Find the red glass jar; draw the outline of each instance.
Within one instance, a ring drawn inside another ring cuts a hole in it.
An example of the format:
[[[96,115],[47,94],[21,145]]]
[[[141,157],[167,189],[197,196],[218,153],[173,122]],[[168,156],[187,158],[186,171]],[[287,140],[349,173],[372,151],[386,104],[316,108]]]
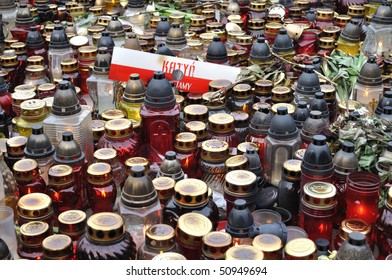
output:
[[[371,235],[372,235],[371,226],[362,220],[358,219],[346,219],[341,222],[341,223],[338,234],[335,235],[333,246],[334,244],[334,250],[338,250],[345,240],[347,240],[350,233],[354,231],[357,231],[361,233],[366,235],[366,238],[369,245],[373,250],[374,246],[374,242],[375,243]]]
[[[34,222],[30,222],[25,224],[20,227],[20,242],[18,246],[17,252],[20,258],[25,259],[34,260],[38,260],[42,259],[42,243],[44,239],[50,235],[49,226],[46,222],[36,221]]]
[[[52,233],[53,225],[53,219],[52,202],[49,196],[45,194],[39,193],[31,193],[33,194],[28,194],[24,196],[19,199],[17,204],[18,216],[17,221],[18,219],[18,225],[21,226],[26,223],[34,221],[42,221],[46,222],[49,226],[50,233]]]
[[[211,222],[208,218],[201,214],[195,213],[188,213],[180,216],[178,220],[176,231],[176,238],[180,253],[185,256],[187,260],[200,260],[202,253],[202,247],[203,245],[202,240],[203,236],[207,235],[211,231],[213,226]]]
[[[65,165],[55,165],[50,168],[48,173],[49,177],[49,182],[47,194],[49,195],[52,200],[54,219],[54,226],[57,227],[58,225],[58,216],[63,212],[69,210],[79,210],[81,207],[81,197],[80,193],[81,191],[76,185],[74,180],[74,176],[73,172],[72,167]]]
[[[27,64],[27,55],[26,44],[22,42],[17,42],[10,45],[11,49],[15,50],[15,53],[19,62],[19,66],[23,72],[25,71]]]
[[[392,253],[392,189],[390,186],[388,193],[386,201],[384,206],[380,209],[375,228],[376,241],[381,255],[386,256]]]
[[[266,16],[266,3],[264,2],[251,2],[250,4],[249,11],[247,15],[248,20],[251,19],[264,19]]]
[[[47,186],[43,178],[41,177],[39,169],[38,164],[35,160],[31,159],[21,159],[14,164],[13,168],[15,180],[19,191],[20,197],[22,197],[27,194],[34,193],[46,193],[47,189]]]
[[[197,151],[198,147],[196,135],[194,133],[186,132],[176,134],[174,146],[177,158],[180,161],[183,172],[188,175],[188,178],[197,178],[201,177],[198,165],[198,155]]]
[[[259,80],[255,82],[253,90],[254,96],[254,103],[260,102],[265,103],[272,103],[271,97],[273,86],[273,85],[272,81],[266,80]]]
[[[43,99],[51,97],[53,97],[56,89],[56,87],[54,84],[50,83],[45,83],[40,85],[39,85],[37,89],[38,95],[37,93],[39,99]]]
[[[332,243],[332,239],[333,219],[337,208],[336,197],[336,188],[331,184],[323,182],[312,182],[304,185],[303,193],[301,200],[299,212],[299,226],[306,231],[310,239],[314,241],[318,238],[324,238],[328,240],[331,245]]]
[[[88,177],[87,176],[88,186],[87,193],[90,206],[94,214],[102,212],[113,212],[113,209],[117,194],[117,190],[113,178],[112,170],[109,164],[105,163],[93,163],[88,167],[87,171]]]
[[[68,236],[72,239],[74,256],[76,256],[76,249],[77,243],[82,236],[85,232],[86,224],[86,213],[80,210],[69,210],[62,213],[58,216],[58,232]]]
[[[306,54],[312,56],[316,54],[316,47],[318,39],[316,33],[311,31],[307,31],[305,30],[300,37],[298,41],[297,55],[298,54]]]
[[[363,220],[372,226],[374,226],[377,218],[380,189],[381,182],[379,176],[373,173],[364,171],[362,172],[353,172],[347,176],[346,185],[346,218],[357,218]]]
[[[8,87],[3,78],[0,78],[0,106],[5,113],[7,117],[7,124],[10,125],[13,117],[12,104],[12,97],[10,92],[8,91]]]
[[[103,137],[98,141],[97,149],[106,148],[113,148],[117,153],[118,158],[120,163],[125,164],[125,161],[129,158],[138,156],[141,146],[140,136],[133,131],[133,126],[131,121],[127,119],[119,119],[115,120],[110,120],[105,123],[105,132]],[[164,138],[159,138],[161,142],[167,142],[161,140]]]
[[[12,172],[13,171],[13,167],[16,162],[24,158],[24,150],[26,146],[28,138],[24,136],[16,136],[7,140],[6,145],[7,152],[4,156],[5,162]]]
[[[9,87],[8,89],[10,92],[14,92],[15,87],[23,83],[23,82],[25,78],[24,67],[21,66],[16,54],[15,55],[15,50],[5,50],[2,56],[0,56],[2,63],[1,69],[6,71],[8,72],[9,80]]]
[[[75,86],[80,87],[82,86],[82,79],[78,69],[78,61],[74,58],[69,58],[62,61],[61,62],[61,69],[63,76],[65,76],[69,77],[69,81]]]
[[[83,94],[88,94],[88,91],[86,81],[89,76],[89,69],[90,65],[94,64],[95,58],[97,56],[98,50],[96,47],[92,46],[85,46],[79,48],[78,62],[80,77],[81,75],[81,85],[80,87]]]
[[[335,41],[333,38],[329,37],[323,37],[318,40],[318,48],[317,55],[321,57],[325,57],[330,56],[330,55],[335,48]]]
[[[185,126],[185,131],[188,132],[194,133],[196,135],[198,144],[198,153],[200,153],[201,148],[202,144],[207,138],[207,128],[206,124],[200,121],[189,121]]]
[[[26,41],[26,45],[27,53],[28,57],[35,56],[42,56],[44,60],[44,64],[47,68],[48,64],[48,56],[47,49],[43,40],[36,26],[32,26],[31,28],[30,26],[31,37],[28,36]]]
[[[137,252],[136,250],[136,246],[130,234],[125,229],[124,219],[119,215],[115,213],[104,212],[92,215],[88,220],[86,234],[78,241],[76,252],[76,258],[79,260],[135,260]]]
[[[334,26],[333,20],[334,16],[334,14],[333,10],[329,9],[319,9],[317,10],[316,19],[316,28],[322,30],[325,28],[329,27]]]
[[[174,179],[167,177],[159,177],[152,180],[154,187],[158,194],[158,197],[160,201],[162,208],[163,209],[164,209],[167,202],[171,199],[175,192],[174,190],[175,184],[176,183]]]
[[[224,141],[228,144],[230,149],[235,149],[241,141],[235,131],[234,117],[228,114],[220,113],[209,116],[209,123],[207,135],[207,139],[215,139],[219,140]]]
[[[265,38],[268,42],[270,46],[272,46],[276,37],[279,33],[279,30],[284,26],[280,23],[274,22],[269,22],[265,25],[264,36]]]
[[[225,232],[217,231],[212,231],[205,235],[202,239],[203,243],[201,260],[224,260],[226,251],[232,246],[232,239],[231,235]]]
[[[74,256],[71,238],[66,235],[61,234],[57,234],[48,237],[43,240],[42,244],[43,250],[43,254],[42,259],[47,260],[70,260],[74,259]]]

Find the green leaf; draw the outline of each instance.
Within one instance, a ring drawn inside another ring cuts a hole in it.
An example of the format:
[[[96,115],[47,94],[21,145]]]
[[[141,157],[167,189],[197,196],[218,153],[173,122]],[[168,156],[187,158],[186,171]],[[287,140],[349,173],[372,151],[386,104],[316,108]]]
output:
[[[361,156],[360,157],[358,163],[361,168],[368,170],[370,169],[372,165],[376,158],[374,155],[363,155]]]

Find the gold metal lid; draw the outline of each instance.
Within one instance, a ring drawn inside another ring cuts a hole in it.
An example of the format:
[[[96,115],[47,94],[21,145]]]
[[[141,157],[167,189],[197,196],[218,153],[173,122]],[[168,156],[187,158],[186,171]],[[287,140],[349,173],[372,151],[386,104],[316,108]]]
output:
[[[296,5],[302,9],[303,10],[308,10],[310,7],[310,1],[308,0],[300,0],[296,2]]]
[[[282,16],[280,14],[276,13],[268,13],[267,17],[267,21],[270,23],[281,23],[282,21]]]
[[[6,143],[7,154],[10,156],[23,156],[24,154],[24,149],[26,146],[28,138],[24,136],[16,136],[7,140]]]
[[[322,30],[323,37],[334,37],[332,38],[337,39],[338,35],[341,31],[340,27],[336,26],[328,26]]]
[[[228,87],[231,83],[229,80],[221,79],[216,79],[218,80],[213,80],[209,82],[209,91],[215,91],[224,88]]]
[[[52,202],[51,198],[47,195],[42,193],[31,193],[23,196],[19,199],[17,205],[18,215],[25,218],[30,219],[40,219],[51,214],[52,212]]]
[[[173,13],[169,15],[169,21],[171,22],[175,22],[184,23],[185,21],[185,15],[181,13]]]
[[[109,109],[102,112],[101,116],[104,121],[114,120],[118,119],[122,119],[126,118],[126,115],[124,111],[117,109]]]
[[[95,25],[91,26],[87,29],[88,33],[88,34],[92,36],[93,34],[102,33],[105,29],[105,27],[103,26],[98,25]],[[93,8],[95,7],[91,7],[90,10],[90,12],[92,8]]]
[[[2,62],[2,67],[13,67],[19,64],[19,62],[16,54],[9,53],[11,54],[4,54],[0,56],[1,64]],[[3,51],[6,52],[14,52],[14,50],[6,50],[8,51]]]
[[[159,260],[157,261],[164,260],[164,261],[171,260],[186,260],[186,258],[181,254],[174,252],[166,252],[155,256],[152,260]]]
[[[49,236],[49,232],[50,232],[49,226],[46,222],[40,221],[31,221],[20,226],[20,240],[24,245],[31,246],[37,246],[41,245],[44,239]]]
[[[213,133],[222,134],[229,133],[234,131],[235,129],[234,121],[234,117],[229,114],[221,113],[217,113],[219,114],[214,114],[209,117],[208,120],[209,124],[208,126],[208,130],[215,132]]]
[[[103,15],[103,7],[101,6],[92,6],[94,7],[90,7],[89,10],[91,12],[95,15],[93,16],[99,16]]]
[[[104,128],[106,122],[102,120],[92,120],[92,124],[93,138],[94,142],[98,142],[100,139],[104,134],[105,129]]]
[[[80,210],[70,210],[63,212],[58,216],[59,228],[59,232],[63,234],[68,234],[66,235],[70,236],[80,235],[85,232],[86,222],[86,218],[87,216],[85,212]]]
[[[357,231],[370,237],[369,235],[371,232],[371,226],[366,222],[360,219],[346,219],[341,222],[341,225],[339,229],[339,235],[344,239],[348,239],[349,234],[354,231]]]
[[[110,212],[102,212],[100,213],[94,214],[88,219],[87,224],[87,228],[86,232],[88,238],[95,241],[104,243],[108,242],[112,242],[117,240],[123,237],[126,231],[125,228],[125,224],[123,218],[118,214]]]
[[[202,149],[201,158],[206,161],[208,162],[217,163],[224,163],[229,156],[229,146],[227,142],[221,140],[215,139],[210,139],[212,140],[207,140],[202,143]]]
[[[202,247],[202,237],[209,233],[212,229],[212,222],[205,216],[201,214],[197,213],[187,213],[180,216],[178,220],[176,232],[176,237],[179,242],[190,245],[194,247]]]
[[[72,240],[69,236],[62,234],[57,234],[48,237],[44,239],[42,243],[43,251],[43,257],[46,259],[52,259],[52,260],[68,258],[72,256],[73,254],[73,247]]]
[[[61,70],[66,73],[68,72],[77,71],[78,69],[78,61],[74,58],[69,58],[62,61],[61,62]]]
[[[336,89],[333,85],[327,84],[323,84],[325,85],[320,85],[321,91],[322,93],[323,91],[324,95],[325,100],[335,100],[336,98]]]
[[[154,187],[158,193],[158,196],[160,201],[164,201],[170,198],[174,195],[174,188],[176,183],[174,179],[167,177],[159,177],[157,178],[156,178],[152,181],[154,186]]]
[[[185,125],[185,129],[187,132],[191,132],[195,134],[197,138],[197,141],[200,142],[206,139],[207,135],[206,131],[207,129],[207,128],[206,124],[200,121],[190,121]]]
[[[104,162],[110,164],[113,160],[117,158],[117,152],[115,149],[111,148],[103,148],[99,149],[94,152],[94,157],[97,162]]]
[[[196,26],[194,27],[205,26],[206,24],[206,17],[202,15],[192,15],[190,18],[190,26]]]
[[[246,104],[245,103],[242,107],[242,111],[233,111],[229,114],[234,117],[234,122],[235,128],[241,128],[248,127],[249,123],[249,114],[245,111],[248,111],[250,105]]]
[[[174,195],[174,199],[178,204],[186,206],[198,206],[203,204],[207,201],[208,197],[208,189],[207,184],[202,181],[198,179],[183,179],[176,183],[174,189],[175,193]]]
[[[38,91],[39,92],[54,91],[56,87],[54,84],[50,83],[45,83],[40,85],[39,85],[37,89]]]
[[[210,32],[214,30],[219,30],[223,28],[223,24],[220,22],[214,22],[216,21],[212,22],[206,23],[206,28],[208,32]]]
[[[240,99],[243,98],[247,98],[251,95],[252,91],[252,89],[250,85],[248,84],[237,84],[233,89],[233,93],[235,97]]]
[[[346,101],[342,101],[338,103],[338,106],[341,111],[345,111],[347,108],[349,112],[352,112],[359,108],[363,107],[362,106],[358,101],[350,100],[348,100],[347,104]]]
[[[211,9],[203,9],[202,11],[202,15],[205,16],[206,19],[214,19],[215,17],[215,10]]]
[[[183,119],[185,122],[196,121],[207,122],[208,118],[208,109],[206,106],[197,104],[191,104],[193,105],[189,105],[184,108],[184,115]]]
[[[295,105],[294,105],[287,103],[278,103],[274,104],[271,108],[271,112],[272,110],[273,114],[276,114],[277,112],[278,107],[286,107],[288,111],[288,114],[293,114],[296,108]]]
[[[185,101],[185,98],[182,96],[178,94],[175,95],[176,101],[176,103],[180,105],[180,108],[183,108],[183,105]]]
[[[14,164],[13,167],[15,179],[18,181],[29,181],[39,177],[40,175],[38,164],[34,159],[21,159]]]
[[[10,45],[11,49],[14,49],[15,50],[15,54],[18,55],[23,55],[27,53],[26,46],[26,44],[22,42],[15,42]]]
[[[268,33],[274,34],[278,34],[280,29],[284,27],[283,26],[281,23],[273,22],[268,22],[267,24],[266,22],[265,28],[265,32]]]
[[[13,94],[20,94],[20,92],[24,93],[25,92],[31,93],[31,92],[35,93],[36,89],[36,86],[31,84],[22,84],[15,87],[14,92]],[[32,97],[29,99],[33,98],[35,97]],[[17,95],[18,98],[19,95]]]
[[[340,25],[344,25],[348,24],[351,19],[351,16],[343,14],[341,15],[337,15],[335,18],[335,22]]]
[[[265,27],[265,20],[260,18],[253,18],[248,20],[248,29],[253,30],[263,30]]]
[[[175,137],[174,147],[176,151],[183,152],[187,152],[196,150],[198,147],[197,138],[195,134],[190,132],[184,132],[177,134]]]
[[[87,170],[88,178],[87,176],[87,181],[92,184],[97,184],[102,185],[111,182],[113,179],[112,169],[110,165],[106,163],[102,162],[97,162],[99,163],[94,163],[89,166]]]
[[[266,2],[250,2],[250,10],[253,11],[265,11],[266,7]]]
[[[273,82],[268,80],[257,80],[255,83],[254,93],[257,95],[262,96],[270,96],[273,88]]]
[[[155,250],[166,251],[172,249],[176,244],[175,236],[175,232],[173,228],[169,225],[163,224],[155,224],[151,226],[146,230],[145,246],[152,248]]]
[[[78,49],[79,53],[79,59],[93,59],[97,56],[98,50],[96,47],[92,46],[83,46]]]
[[[238,25],[234,25],[240,30],[228,30],[228,34],[227,39],[230,41],[236,42],[236,40],[237,36],[241,36],[246,35],[246,32],[242,30],[241,29]],[[226,27],[227,29],[227,26]]]
[[[331,37],[323,37],[319,39],[319,47],[325,49],[331,49],[335,47],[335,40]]]
[[[227,190],[228,191],[239,195],[244,194],[248,194],[256,191],[258,187],[257,188],[256,176],[254,173],[246,170],[235,170],[227,173],[225,177],[226,184],[225,185],[225,191]]]
[[[313,208],[328,208],[336,206],[336,187],[331,184],[326,182],[316,181],[317,182],[312,182],[305,184],[303,188],[304,194],[302,200],[309,206]]]
[[[216,231],[212,231],[207,234],[202,238],[203,244],[202,251],[205,256],[212,259],[224,259],[225,257],[225,252],[231,247],[232,243],[232,239],[231,235],[225,232]]]
[[[279,250],[283,248],[283,244],[281,240],[278,236],[271,234],[261,234],[256,236],[255,236],[252,243],[252,246],[264,252],[274,252]]]
[[[145,173],[148,174],[149,172],[149,163],[148,159],[147,159],[143,157],[133,157],[131,158],[130,158],[125,161],[125,165],[127,168],[126,172],[128,172],[129,173],[132,167],[135,166],[143,166],[145,169]]]
[[[32,99],[25,101],[20,104],[21,110],[21,114],[22,118],[28,120],[30,119],[41,118],[47,114],[46,105],[45,101],[44,101],[40,99]]]
[[[302,162],[301,160],[291,159],[290,160],[286,160],[283,164],[283,175],[290,180],[297,181],[301,179],[301,166]]]
[[[256,153],[258,153],[259,149],[258,145],[252,142],[244,142],[240,143],[237,147],[237,150],[241,153],[243,154],[246,153],[246,149],[250,147],[254,148]]]
[[[133,133],[133,129],[132,122],[128,119],[113,119],[115,120],[110,120],[105,123],[105,135],[110,138],[125,138],[131,136]]]
[[[225,162],[225,164],[227,172],[233,171],[236,170],[249,170],[250,166],[249,165],[249,160],[246,156],[242,155],[238,155],[228,158]]]
[[[360,5],[349,5],[347,15],[348,15],[354,18],[363,18],[365,15],[365,7]]]
[[[306,238],[299,238],[291,240],[287,243],[284,249],[285,253],[290,256],[296,258],[303,258],[310,257],[312,260],[316,250],[316,246],[314,242],[310,239]]]
[[[330,9],[326,8],[321,8],[323,9],[317,9],[316,14],[317,18],[320,19],[328,20],[332,20],[334,16],[334,11]]]
[[[281,103],[279,102],[286,103],[284,102],[290,103],[293,99],[293,94],[290,89],[290,88],[282,86],[276,86],[278,87],[274,87],[271,92],[271,96],[272,100],[276,103]]]
[[[67,185],[73,182],[74,182],[74,176],[72,167],[71,167],[67,165],[55,165],[51,167],[50,167],[48,172],[49,180],[49,185],[56,186],[60,186]]]
[[[264,253],[253,246],[249,245],[239,245],[237,246],[231,247],[231,248],[227,250],[225,256],[225,260],[263,260],[264,258]]]
[[[24,101],[28,100],[33,99],[36,97],[36,93],[33,91],[15,91],[15,92],[11,94],[12,98],[12,105],[15,106],[20,106],[20,104]]]

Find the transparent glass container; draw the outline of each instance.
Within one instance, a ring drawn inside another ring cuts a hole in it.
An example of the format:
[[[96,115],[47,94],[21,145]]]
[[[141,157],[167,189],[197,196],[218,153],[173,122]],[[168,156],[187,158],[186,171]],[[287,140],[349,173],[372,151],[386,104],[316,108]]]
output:
[[[127,20],[128,21],[133,25],[135,25],[141,29],[143,31],[148,28],[149,20],[148,14],[144,13],[145,12],[145,8],[144,6],[142,7],[128,7],[126,11],[125,12],[125,16]]]
[[[115,81],[108,79],[108,73],[98,73],[94,72],[86,81],[88,90],[91,97],[93,101],[93,109],[95,114],[100,115],[104,111],[108,109],[115,109],[115,95],[117,84]]]
[[[69,59],[74,57],[74,53],[71,47],[69,45],[69,47],[62,49],[57,49],[49,48],[48,52],[49,68],[52,80],[59,79],[61,80],[62,76],[61,66],[61,62],[64,60]]]
[[[50,81],[48,77],[46,75],[47,72],[45,67],[44,66],[36,65],[30,65],[32,66],[27,66],[26,69],[25,80],[22,82],[25,84],[32,85],[37,87],[42,84],[49,83]]]

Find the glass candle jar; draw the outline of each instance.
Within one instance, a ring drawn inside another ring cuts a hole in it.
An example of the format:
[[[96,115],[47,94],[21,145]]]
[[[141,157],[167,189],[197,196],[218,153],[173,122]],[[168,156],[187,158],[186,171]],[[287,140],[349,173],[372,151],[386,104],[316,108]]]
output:
[[[202,95],[203,103],[206,107],[207,105],[209,117],[210,116],[220,113],[223,114],[227,113],[227,115],[230,111],[225,104],[225,97],[213,98],[213,96],[214,92],[210,92],[205,93]]]
[[[215,139],[219,140],[224,141],[229,145],[230,149],[236,148],[240,142],[240,140],[238,136],[235,132],[234,117],[228,114],[219,113],[210,116],[208,120],[209,124],[208,126],[207,139]]]
[[[249,114],[253,113],[252,112],[253,99],[251,93],[252,93],[252,89],[250,85],[248,84],[237,84],[233,89],[233,95],[228,102],[228,105],[231,111],[237,111],[237,110],[241,111],[241,110]]]
[[[104,212],[92,215],[88,220],[86,234],[78,241],[76,252],[76,258],[79,260],[135,260],[137,252],[136,250],[136,246],[130,234],[125,229],[124,219],[119,215],[115,213]]]
[[[72,167],[65,165],[55,165],[50,168],[48,173],[49,177],[49,182],[48,189],[47,193],[52,200],[53,213],[54,219],[54,226],[57,227],[58,225],[58,216],[63,212],[69,210],[79,210],[81,207],[81,197],[80,193],[81,191],[75,183],[73,171]]]
[[[217,231],[212,231],[205,235],[202,239],[203,244],[202,248],[202,252],[201,259],[204,260],[224,260],[226,251],[232,246],[232,237],[228,233]]]
[[[39,85],[37,89],[37,96],[39,99],[43,99],[53,97],[55,93],[56,86],[54,84],[50,83],[45,83],[40,85]]]
[[[348,239],[348,235],[353,231],[357,231],[365,235],[369,245],[373,250],[374,246],[374,242],[375,243],[372,237],[372,229],[370,225],[364,221],[359,219],[346,219],[341,222],[339,229],[338,234],[335,236],[333,246],[334,244],[334,250],[339,250],[340,246],[342,245],[344,241]]]
[[[18,128],[19,134],[22,136],[29,137],[32,132],[32,127],[35,125],[42,125],[44,120],[47,115],[46,104],[43,100],[37,99],[33,99],[22,102],[20,106],[21,110],[21,117],[17,119],[16,123]]]
[[[317,255],[316,253],[317,249],[315,243],[311,239],[305,238],[297,238],[290,241],[286,244],[284,249],[285,255],[285,260],[315,260],[317,259]]]
[[[183,121],[181,124],[181,130],[185,130],[185,125],[190,122],[193,121],[199,121],[205,123],[209,122],[208,121],[208,110],[207,106],[202,105],[198,104],[192,104],[186,106],[183,111],[184,116],[183,117]]]
[[[176,181],[172,178],[166,177],[159,177],[152,180],[154,187],[158,194],[158,197],[160,201],[162,208],[162,210],[170,199],[171,199],[175,192],[174,189]]]
[[[89,69],[90,65],[93,65],[98,52],[97,48],[93,46],[85,46],[79,48],[78,60],[78,64],[79,72],[81,79],[81,83],[80,87],[83,94],[88,94],[88,90],[86,82],[87,78],[89,78]]]
[[[198,163],[197,142],[197,138],[195,134],[188,132],[184,132],[176,135],[174,145],[175,150],[177,159],[180,161],[183,172],[188,175],[189,178],[195,178],[200,177],[199,173]]]
[[[87,171],[88,179],[87,177],[88,185],[87,192],[89,204],[94,214],[101,212],[113,212],[114,203],[116,199],[117,191],[115,184],[113,180],[113,175],[112,170],[110,165],[106,163],[93,163],[88,167]]]
[[[13,167],[16,162],[24,158],[24,150],[26,146],[26,144],[28,140],[26,137],[22,136],[16,136],[11,138],[6,141],[6,146],[7,152],[4,156],[5,161],[7,165],[10,169],[12,171],[14,170]]]
[[[32,193],[46,193],[47,189],[47,186],[44,180],[40,174],[38,164],[35,160],[31,159],[21,159],[14,164],[13,168],[17,189],[18,187],[20,197],[24,196],[24,195]]]
[[[356,218],[361,219],[368,223],[369,225],[374,226],[376,222],[378,210],[379,197],[380,191],[380,178],[376,174],[369,172],[361,171],[363,172],[353,172],[347,176],[346,185],[346,218]]]
[[[58,232],[65,235],[69,236],[72,240],[73,246],[73,251],[76,255],[76,249],[77,243],[82,236],[85,232],[86,224],[86,217],[87,217],[86,213],[80,210],[68,210],[61,213],[58,217]]]
[[[50,235],[49,225],[47,223],[39,221],[35,221],[33,222],[29,222],[25,224],[20,227],[20,242],[18,246],[18,250],[17,251],[20,258],[25,259],[34,260],[38,260],[42,259],[42,243],[44,239]]]
[[[229,157],[229,146],[227,142],[221,140],[213,139],[211,140],[207,140],[202,143],[202,148],[200,164],[200,168],[202,172],[201,180],[207,183],[210,188],[215,192],[223,195],[223,191],[225,184],[225,177],[226,171],[225,162]]]
[[[272,100],[271,104],[284,103],[291,103],[294,99],[292,91],[291,92],[290,88],[283,86],[276,86],[272,88],[271,93],[271,100]]]
[[[195,213],[187,213],[180,216],[177,224],[176,233],[176,238],[180,253],[185,256],[187,260],[200,260],[202,251],[202,238],[211,231],[213,227],[211,221],[206,217],[201,214]]]
[[[25,92],[17,91],[12,94],[12,106],[13,114],[15,117],[19,117],[21,112],[20,104],[25,101],[33,99],[36,97],[36,93],[32,91]]]
[[[102,120],[92,120],[92,128],[94,145],[94,149],[96,152],[98,144],[98,143],[104,134],[104,127],[106,122]]]
[[[316,28],[322,30],[327,27],[334,26],[333,20],[334,16],[334,14],[333,10],[329,9],[319,9],[317,10],[316,23]]]
[[[328,240],[331,245],[332,243],[332,237],[333,219],[336,212],[336,188],[332,184],[323,182],[312,182],[305,185],[303,190],[303,194],[301,198],[299,217],[299,226],[303,228],[307,233],[310,239],[314,241],[318,238],[324,238]]]
[[[65,76],[69,77],[70,81],[74,86],[81,87],[82,83],[82,78],[79,72],[78,67],[78,61],[74,58],[69,58],[62,61],[61,62],[61,69],[63,76]]]
[[[73,251],[72,243],[72,239],[66,235],[61,234],[58,234],[47,237],[42,241],[43,253],[42,259],[47,260],[72,260],[74,256]]]
[[[47,75],[47,71],[45,67],[41,65],[31,65],[26,67],[25,76],[25,78],[23,82],[24,84],[33,85],[37,87],[42,84],[49,83],[50,81]]]
[[[232,247],[226,251],[225,256],[225,260],[232,260],[230,261],[237,260],[243,260],[241,261],[250,260],[263,260],[264,256],[263,252],[259,250],[255,247],[251,245],[250,245],[243,244]]]
[[[174,195],[165,206],[163,213],[163,220],[165,224],[169,224],[174,228],[177,226],[179,218],[186,213],[198,213],[209,219],[211,221],[213,229],[217,229],[219,218],[219,210],[215,203],[209,199],[207,184],[200,180],[196,179],[184,179],[176,183],[174,190]]]
[[[377,220],[375,228],[376,241],[381,255],[386,256],[392,253],[392,248],[391,244],[392,240],[392,219],[391,221],[392,213],[392,188],[390,187],[388,192],[386,201],[384,206],[380,209]]]
[[[283,256],[283,244],[281,240],[278,236],[271,234],[261,234],[256,236],[255,236],[252,243],[252,246],[258,249],[263,252],[265,261],[266,260],[282,260]]]
[[[18,225],[21,226],[26,223],[34,221],[42,221],[46,222],[49,226],[50,233],[52,232],[53,224],[53,217],[52,202],[49,196],[45,194],[39,193],[31,193],[33,194],[28,194],[24,196],[19,199],[17,204],[18,216]]]
[[[141,147],[141,144],[139,135],[133,131],[133,126],[131,121],[127,119],[119,119],[115,120],[110,120],[105,123],[105,133],[103,137],[99,140],[97,147],[98,149],[103,148],[112,148],[117,151],[117,155],[120,163],[124,164],[127,159],[133,157],[137,156]]]
[[[140,113],[140,108],[144,100],[144,97],[146,93],[146,88],[144,84],[140,78],[140,75],[136,73],[132,73],[125,87],[123,95],[121,100],[118,105],[118,108],[122,110],[127,112],[127,118],[132,119],[139,121],[141,120]]]
[[[137,258],[139,260],[152,260],[156,256],[163,253],[170,252],[177,252],[177,248],[174,229],[170,226],[165,224],[156,224],[149,227],[146,231],[146,236],[144,244],[138,249]]]
[[[202,143],[206,140],[207,136],[207,128],[206,124],[200,121],[189,121],[185,126],[185,131],[187,132],[191,132],[195,134],[197,138],[199,153],[201,152]]]

